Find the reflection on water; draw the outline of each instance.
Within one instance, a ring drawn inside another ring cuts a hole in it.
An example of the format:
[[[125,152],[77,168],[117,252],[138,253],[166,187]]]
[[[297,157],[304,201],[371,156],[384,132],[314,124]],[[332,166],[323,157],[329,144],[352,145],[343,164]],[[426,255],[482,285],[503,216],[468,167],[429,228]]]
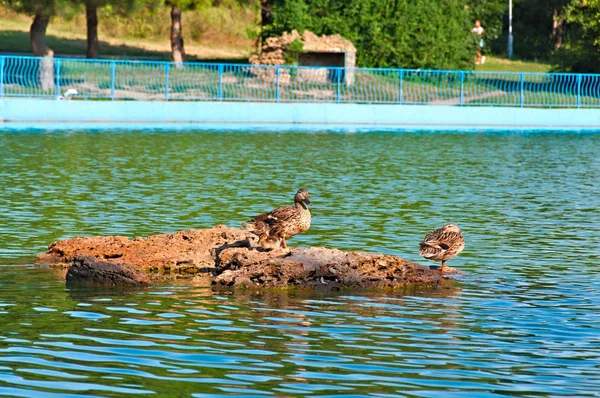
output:
[[[242,292],[229,295],[214,295],[206,288],[162,286],[120,294],[82,289],[68,291],[50,270],[4,266],[1,304],[3,322],[0,349],[0,393],[18,396],[45,391],[59,395],[83,393],[97,396],[154,393],[159,396],[272,395],[404,395],[425,396],[475,392],[486,395],[595,395],[600,384],[600,330],[597,317],[598,300],[577,294],[580,288],[600,288],[598,281],[574,284],[559,290],[546,289],[542,298],[539,290],[523,281],[463,281],[432,291],[412,290],[410,294],[344,293],[322,295],[293,292]]]
[[[377,396],[599,396],[600,386],[600,273],[599,222],[600,134],[343,134],[339,133],[115,132],[15,132],[0,134],[0,264],[0,358],[0,395],[38,397],[119,396]],[[66,288],[56,271],[10,264],[26,264],[52,240],[79,235],[116,234],[135,236],[224,223],[231,226],[276,205],[288,203],[299,186],[306,186],[314,199],[312,229],[288,242],[293,246],[316,245],[399,254],[419,263],[418,242],[424,233],[450,220],[461,227],[468,243],[464,252],[450,263],[468,274],[433,291],[309,293],[252,292],[218,295],[203,287],[163,286],[124,292]]]

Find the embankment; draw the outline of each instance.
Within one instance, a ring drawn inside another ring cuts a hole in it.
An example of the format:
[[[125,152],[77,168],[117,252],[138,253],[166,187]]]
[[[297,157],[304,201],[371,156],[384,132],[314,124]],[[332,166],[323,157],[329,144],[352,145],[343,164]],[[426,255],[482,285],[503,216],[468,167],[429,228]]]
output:
[[[600,129],[600,109],[553,109],[473,106],[325,103],[224,102],[202,101],[191,102],[175,101],[88,101],[82,100],[60,101],[49,99],[3,98],[0,103],[0,127],[7,127],[16,122],[31,124],[56,123],[89,123],[137,127],[141,125],[176,125],[181,126],[224,125],[241,127],[291,125],[342,127],[357,127],[418,130],[565,130]]]

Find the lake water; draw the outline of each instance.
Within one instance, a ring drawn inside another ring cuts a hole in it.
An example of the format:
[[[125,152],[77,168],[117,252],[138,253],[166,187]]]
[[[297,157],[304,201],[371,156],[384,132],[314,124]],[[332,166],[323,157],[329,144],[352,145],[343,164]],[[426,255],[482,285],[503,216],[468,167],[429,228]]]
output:
[[[421,133],[304,131],[22,130],[0,131],[0,395],[30,397],[129,396],[192,397],[249,396],[497,397],[600,396],[600,133]],[[33,259],[51,241],[75,236],[119,234],[133,237],[222,224],[235,226],[251,216],[291,201],[299,186],[311,191],[313,224],[309,232],[289,240],[291,246],[315,245],[394,254],[428,265],[418,254],[418,243],[425,233],[450,221],[460,226],[466,238],[465,252],[447,263],[466,272],[457,282],[446,281],[440,289],[385,293],[345,291],[340,293],[274,292],[218,295],[201,286],[156,286],[141,291],[117,292],[67,288],[55,270],[31,267]]]

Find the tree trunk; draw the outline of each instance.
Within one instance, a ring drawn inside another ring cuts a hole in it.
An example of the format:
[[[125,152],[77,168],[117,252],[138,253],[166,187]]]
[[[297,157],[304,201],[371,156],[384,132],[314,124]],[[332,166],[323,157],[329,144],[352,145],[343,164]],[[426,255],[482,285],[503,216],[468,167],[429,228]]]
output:
[[[172,4],[171,13],[171,29],[170,36],[172,52],[172,57],[174,62],[178,64],[183,63],[185,55],[183,39],[182,35],[181,14],[181,10],[176,6]]]
[[[53,51],[46,45],[46,30],[50,20],[50,15],[48,15],[37,13],[30,28],[30,39],[34,56],[45,57],[40,63],[39,74],[39,78],[41,86],[44,91],[54,90],[54,66]]]
[[[271,17],[272,19],[272,5],[273,1],[271,0],[261,0],[261,26],[263,27],[271,23],[272,22]]]
[[[98,36],[98,26],[97,9],[98,5],[96,0],[86,0],[86,11],[87,33],[87,52],[86,54],[87,58],[98,58],[99,47]]]
[[[554,7],[552,17],[553,17],[552,36],[552,43],[554,51],[558,50],[562,46],[563,42],[564,34],[564,17],[559,16],[558,8]]]
[[[273,0],[260,0],[261,15],[260,32],[258,39],[257,45],[259,52],[262,48],[263,41],[265,40],[264,33],[264,27],[272,23],[272,6]]]

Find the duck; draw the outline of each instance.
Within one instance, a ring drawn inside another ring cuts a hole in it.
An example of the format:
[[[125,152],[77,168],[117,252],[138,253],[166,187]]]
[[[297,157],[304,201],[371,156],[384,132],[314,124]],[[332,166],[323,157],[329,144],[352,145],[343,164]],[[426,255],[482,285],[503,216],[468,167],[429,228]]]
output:
[[[443,273],[445,264],[445,262],[462,252],[465,246],[465,242],[463,236],[459,227],[454,224],[447,224],[440,228],[435,230],[427,234],[422,242],[420,242],[420,250],[419,254],[426,259],[437,261],[441,261],[441,265],[440,272]]]
[[[284,250],[288,248],[286,240],[309,229],[311,224],[311,214],[307,207],[312,204],[309,198],[309,194],[306,189],[302,188],[296,192],[294,199],[294,206],[285,206],[277,208],[269,212],[256,216],[247,222],[241,223],[242,229],[253,233],[259,237],[258,245],[273,249],[273,242],[278,242]]]

